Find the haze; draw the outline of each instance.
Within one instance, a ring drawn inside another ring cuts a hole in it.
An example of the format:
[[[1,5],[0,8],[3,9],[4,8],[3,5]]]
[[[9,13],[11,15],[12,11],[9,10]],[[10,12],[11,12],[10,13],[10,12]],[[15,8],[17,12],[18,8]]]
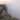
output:
[[[20,19],[20,0],[10,0],[12,1],[8,1],[8,7],[7,5],[8,11],[8,13],[10,13],[12,17],[16,17],[16,18]]]
[[[16,18],[20,19],[20,0],[8,0],[8,4],[7,2],[6,5],[8,9],[8,13],[11,14],[12,17],[16,17]],[[2,3],[3,4],[1,1],[0,5]]]

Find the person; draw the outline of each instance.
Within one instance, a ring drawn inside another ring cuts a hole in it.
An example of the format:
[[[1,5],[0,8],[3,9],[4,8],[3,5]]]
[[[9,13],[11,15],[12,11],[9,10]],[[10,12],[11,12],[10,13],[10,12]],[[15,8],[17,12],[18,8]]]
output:
[[[7,9],[8,8],[4,5],[0,5],[0,20],[11,20],[11,17],[10,19],[11,16],[8,16]]]

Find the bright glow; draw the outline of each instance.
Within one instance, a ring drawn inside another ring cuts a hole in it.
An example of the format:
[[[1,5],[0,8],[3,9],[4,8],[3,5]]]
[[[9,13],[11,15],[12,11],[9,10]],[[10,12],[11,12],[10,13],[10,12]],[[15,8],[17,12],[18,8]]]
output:
[[[8,3],[8,0],[0,0],[0,4],[4,4]]]

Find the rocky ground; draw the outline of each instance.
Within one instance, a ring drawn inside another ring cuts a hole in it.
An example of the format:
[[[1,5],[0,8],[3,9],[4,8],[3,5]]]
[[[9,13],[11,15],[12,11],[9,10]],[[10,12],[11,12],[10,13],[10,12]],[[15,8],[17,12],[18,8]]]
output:
[[[5,18],[0,19],[1,20],[20,20],[15,18],[16,17],[12,18],[9,14],[7,14],[3,17]]]

